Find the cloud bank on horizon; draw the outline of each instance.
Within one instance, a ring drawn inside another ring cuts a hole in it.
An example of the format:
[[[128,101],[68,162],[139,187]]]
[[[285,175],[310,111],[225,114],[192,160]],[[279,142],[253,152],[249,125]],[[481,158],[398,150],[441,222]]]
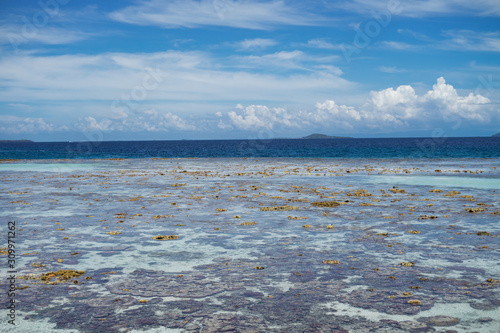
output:
[[[264,132],[267,137],[300,137],[314,132],[361,137],[386,136],[432,136],[436,131],[449,136],[487,136],[500,131],[500,2],[487,0],[472,3],[460,0],[383,1],[365,0],[328,2],[317,0],[307,2],[276,0],[269,1],[215,0],[142,0],[97,2],[61,0],[29,1],[6,1],[0,10],[0,139],[27,138],[40,141],[85,140],[96,137],[105,140],[162,139],[212,139],[249,138]]]

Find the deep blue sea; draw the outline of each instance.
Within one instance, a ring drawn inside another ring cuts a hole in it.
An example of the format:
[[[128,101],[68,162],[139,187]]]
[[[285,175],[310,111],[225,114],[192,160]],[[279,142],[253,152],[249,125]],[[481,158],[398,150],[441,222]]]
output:
[[[194,140],[172,141],[102,141],[80,142],[10,142],[0,143],[0,159],[82,159],[105,158],[174,158],[255,157],[324,158],[481,158],[500,158],[500,137],[468,137],[466,138],[381,138],[359,139],[355,138],[343,139],[279,139],[257,140]]]

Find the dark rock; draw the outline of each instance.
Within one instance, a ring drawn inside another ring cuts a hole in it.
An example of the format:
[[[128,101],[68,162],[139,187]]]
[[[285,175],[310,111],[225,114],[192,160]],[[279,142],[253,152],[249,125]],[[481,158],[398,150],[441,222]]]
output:
[[[489,317],[482,317],[477,319],[479,320],[477,321],[484,323],[488,322],[493,321],[493,319]]]
[[[454,317],[441,315],[437,315],[439,316],[423,317],[416,319],[420,322],[422,322],[432,326],[453,326],[459,323],[460,319]]]
[[[400,327],[405,331],[410,332],[427,332],[430,328],[426,323],[411,321],[401,321],[403,322],[399,322]]]
[[[248,292],[244,292],[243,295],[245,297],[263,297],[264,295],[264,294],[260,292],[246,291]]]
[[[498,308],[498,306],[488,302],[483,302],[481,303],[470,303],[470,306],[475,309],[480,310],[488,311],[490,310],[494,310]]]

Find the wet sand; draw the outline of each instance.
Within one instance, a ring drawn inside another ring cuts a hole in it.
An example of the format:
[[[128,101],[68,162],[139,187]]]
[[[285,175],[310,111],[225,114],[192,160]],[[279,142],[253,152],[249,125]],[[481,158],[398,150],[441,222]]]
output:
[[[0,162],[0,174],[2,193],[0,216],[6,233],[8,221],[16,221],[16,329],[5,320],[0,324],[10,332],[53,332],[126,332],[135,331],[162,332],[165,327],[172,332],[398,332],[419,331],[498,332],[500,328],[500,240],[498,236],[500,229],[500,167],[497,159],[378,160],[374,159],[147,159],[16,161]],[[2,288],[7,289],[7,268],[0,272]],[[0,302],[8,304],[7,293],[1,293]],[[1,257],[7,260],[5,239]]]

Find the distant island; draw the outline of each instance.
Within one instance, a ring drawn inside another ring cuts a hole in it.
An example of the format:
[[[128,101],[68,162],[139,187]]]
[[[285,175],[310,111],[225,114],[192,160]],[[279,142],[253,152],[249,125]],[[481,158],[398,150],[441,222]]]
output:
[[[21,139],[23,140],[0,140],[0,143],[18,142],[35,142],[31,140]]]
[[[500,137],[500,133],[498,133],[493,135],[491,136],[493,137]]]
[[[310,135],[309,135],[305,137],[300,138],[303,139],[332,139],[347,138],[351,138],[353,137],[335,136],[330,136],[323,134],[319,134],[315,133]]]

